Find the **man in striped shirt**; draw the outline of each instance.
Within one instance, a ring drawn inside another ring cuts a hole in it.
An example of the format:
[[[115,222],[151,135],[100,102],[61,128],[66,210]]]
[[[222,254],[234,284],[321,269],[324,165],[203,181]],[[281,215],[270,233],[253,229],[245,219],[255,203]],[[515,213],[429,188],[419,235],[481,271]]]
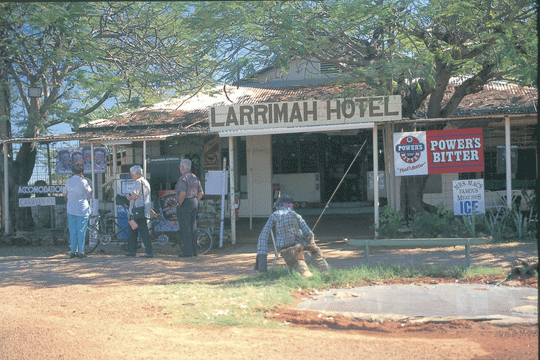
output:
[[[266,224],[262,230],[258,240],[257,253],[256,270],[267,271],[267,258],[268,248],[267,244],[271,231],[274,230],[277,251],[281,253],[290,269],[296,269],[303,277],[311,277],[312,274],[306,264],[303,251],[306,250],[311,252],[313,262],[320,271],[324,273],[328,273],[328,265],[322,254],[321,250],[315,243],[313,233],[301,216],[293,210],[293,199],[287,195],[281,195],[274,205],[276,209],[271,215]]]

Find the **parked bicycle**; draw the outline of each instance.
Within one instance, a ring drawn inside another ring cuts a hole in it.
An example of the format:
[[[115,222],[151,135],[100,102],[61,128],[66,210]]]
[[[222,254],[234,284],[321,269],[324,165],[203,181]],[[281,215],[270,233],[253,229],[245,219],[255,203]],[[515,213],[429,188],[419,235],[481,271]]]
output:
[[[129,232],[129,225],[126,220],[122,226],[121,218],[107,215],[112,211],[99,209],[98,215],[92,215],[89,220],[88,230],[86,237],[86,253],[90,253],[94,251],[101,245],[105,245],[115,241],[123,245],[127,244],[127,239]],[[169,236],[163,231],[157,231],[163,228],[161,224],[166,221],[161,212],[151,219],[151,225],[149,229],[152,238],[152,242],[161,245],[169,244]],[[208,230],[201,228],[197,228],[198,235],[197,240],[199,254],[206,254],[213,247],[213,239],[211,234]],[[181,243],[176,239],[180,239],[180,229],[172,234],[176,242]],[[142,243],[142,239],[138,236],[138,243]]]
[[[203,255],[207,253],[212,249],[213,245],[213,237],[210,231],[206,229],[202,228],[197,228],[197,238],[198,254]],[[171,241],[174,245],[178,245],[182,246],[181,235],[180,229],[172,234],[172,241]]]

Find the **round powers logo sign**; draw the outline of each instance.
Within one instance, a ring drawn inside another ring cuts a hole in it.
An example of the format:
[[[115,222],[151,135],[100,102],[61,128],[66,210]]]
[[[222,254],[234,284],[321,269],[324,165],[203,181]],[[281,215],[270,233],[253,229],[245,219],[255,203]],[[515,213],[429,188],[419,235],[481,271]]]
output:
[[[400,143],[396,147],[396,151],[400,156],[403,161],[410,164],[414,163],[420,159],[421,154],[425,149],[424,144],[419,141],[416,137],[412,136],[408,136],[403,138]]]

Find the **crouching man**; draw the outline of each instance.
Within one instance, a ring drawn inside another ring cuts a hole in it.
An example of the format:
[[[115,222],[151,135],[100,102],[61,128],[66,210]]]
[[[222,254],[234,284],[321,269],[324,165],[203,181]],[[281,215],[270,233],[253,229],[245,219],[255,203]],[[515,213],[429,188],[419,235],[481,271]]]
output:
[[[267,243],[273,228],[274,232],[277,251],[280,252],[289,268],[297,271],[303,276],[308,278],[313,276],[305,261],[304,254],[304,250],[310,251],[313,263],[322,273],[328,273],[328,265],[322,254],[321,250],[315,243],[313,233],[302,217],[293,210],[293,199],[287,195],[281,195],[273,206],[277,209],[273,212],[265,225],[258,239],[257,254],[255,269],[263,272],[267,271],[267,260],[268,248]]]

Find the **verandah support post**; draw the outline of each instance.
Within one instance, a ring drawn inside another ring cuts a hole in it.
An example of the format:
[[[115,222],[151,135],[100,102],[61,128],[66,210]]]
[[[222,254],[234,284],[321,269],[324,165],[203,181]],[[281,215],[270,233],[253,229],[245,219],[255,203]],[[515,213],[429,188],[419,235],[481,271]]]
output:
[[[511,155],[510,124],[510,117],[506,115],[505,120],[505,142],[506,174],[506,205],[508,209],[512,209],[512,198],[511,169]]]
[[[377,229],[379,226],[379,180],[378,171],[379,173],[378,166],[378,133],[377,124],[374,124],[373,129],[373,169],[374,191],[374,223],[375,227],[374,236],[376,239],[378,235]]]
[[[229,137],[229,171],[230,171],[229,175],[230,193],[229,197],[231,222],[231,241],[233,245],[236,244],[236,229],[235,206],[235,164],[234,160],[235,158],[234,137]]]
[[[95,144],[91,143],[91,175],[92,183],[93,195],[93,199],[96,199],[97,194],[96,196],[97,191],[95,185],[96,185],[95,176],[95,170],[94,165],[95,167],[94,152],[94,145]],[[92,207],[92,211],[94,210]],[[96,214],[91,214],[94,215]]]
[[[147,147],[147,143],[145,139],[143,142],[143,169],[144,177],[147,178],[147,164],[146,159]]]
[[[5,235],[9,234],[10,230],[10,226],[9,203],[9,194],[8,171],[8,145],[5,141],[3,144],[4,160],[4,212],[4,221]]]

